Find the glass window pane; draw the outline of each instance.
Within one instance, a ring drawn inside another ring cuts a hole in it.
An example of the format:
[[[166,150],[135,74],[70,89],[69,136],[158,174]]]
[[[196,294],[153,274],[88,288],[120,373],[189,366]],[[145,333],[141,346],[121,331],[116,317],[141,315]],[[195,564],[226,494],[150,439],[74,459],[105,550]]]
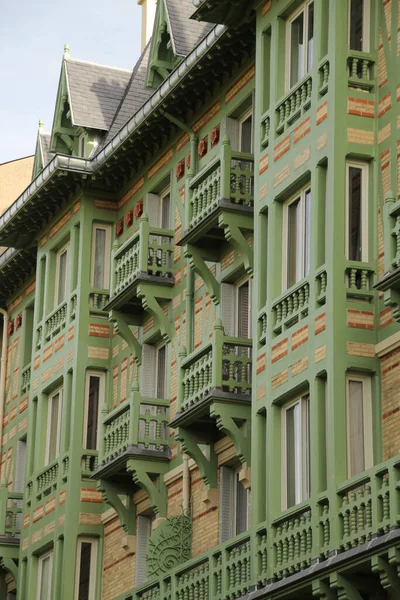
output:
[[[81,545],[80,568],[79,575],[78,600],[89,600],[90,586],[90,579],[91,557],[91,548],[92,544],[88,542],[82,542]]]
[[[166,360],[166,347],[162,346],[158,351],[157,356],[157,398],[164,399],[165,397],[165,382]]]
[[[88,401],[87,427],[86,444],[86,449],[90,449],[92,450],[97,449],[98,422],[99,412],[100,379],[101,378],[97,376],[90,376],[89,381],[89,389],[87,403]]]
[[[246,531],[248,526],[247,522],[248,506],[248,492],[239,480],[239,473],[236,473],[236,503],[235,526],[235,530],[236,536]]]
[[[253,119],[251,114],[244,121],[240,123],[240,151],[246,153],[252,153],[253,150],[252,145],[252,139]]]
[[[164,229],[169,229],[170,227],[170,195],[169,193],[164,196],[163,196],[161,200],[162,204],[161,209],[161,228]]]
[[[363,400],[363,381],[350,380],[348,383],[348,414],[349,466],[350,469],[349,478],[365,470],[365,458],[364,423]]]
[[[299,256],[301,257],[299,250],[299,227],[300,201],[296,200],[288,206],[288,229],[287,252],[288,259],[287,262],[287,286],[290,287],[298,281],[298,266]]]
[[[94,288],[101,289],[108,288],[108,282],[105,281],[105,272],[106,250],[106,229],[96,228],[95,231],[95,240],[94,263],[93,284]]]
[[[238,336],[241,338],[248,338],[250,333],[249,328],[250,321],[249,314],[249,283],[247,282],[239,287],[238,290]]]
[[[302,437],[301,444],[303,452],[302,460],[303,460],[302,470],[301,472],[303,477],[301,498],[299,498],[299,501],[304,501],[309,497],[310,489],[310,427],[309,404],[309,398],[307,397],[302,399]]]
[[[364,4],[364,0],[351,0],[350,7],[350,36],[349,34],[350,42],[350,50],[363,51],[363,34]]]
[[[57,293],[57,304],[61,303],[65,300],[66,296],[67,284],[67,267],[68,251],[66,248],[62,253],[58,255],[58,270]]]
[[[296,461],[296,447],[297,443],[296,434],[296,411],[297,405],[296,405],[286,411],[286,472],[287,504],[288,508],[296,504],[296,472],[297,468]]]
[[[308,23],[307,56],[307,74],[311,70],[312,66],[313,58],[314,32],[314,5],[310,4],[308,8]]]
[[[362,169],[355,167],[349,167],[349,172],[348,207],[349,213],[348,217],[349,227],[348,235],[349,241],[348,256],[349,260],[360,261],[362,260],[362,180]]]
[[[305,214],[304,217],[305,221],[304,226],[304,271],[303,276],[308,276],[310,269],[310,222],[311,200],[311,193],[308,189],[305,194],[305,203],[304,210]]]
[[[291,23],[291,30],[290,34],[291,38],[290,73],[290,85],[291,87],[297,83],[304,75],[304,11]]]
[[[51,558],[52,557],[48,556],[40,562],[41,568],[41,575],[39,595],[39,600],[50,600],[51,586]]]
[[[58,393],[50,399],[49,414],[49,421],[48,460],[49,464],[57,457],[58,453],[58,433],[59,415],[60,405],[59,407],[60,394]]]

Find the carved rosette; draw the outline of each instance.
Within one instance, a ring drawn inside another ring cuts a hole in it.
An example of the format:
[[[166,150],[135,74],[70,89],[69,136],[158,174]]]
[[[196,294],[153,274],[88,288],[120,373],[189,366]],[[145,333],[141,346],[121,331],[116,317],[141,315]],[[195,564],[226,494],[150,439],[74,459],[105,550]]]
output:
[[[191,555],[192,535],[192,522],[190,517],[183,515],[168,518],[155,529],[149,540],[147,556],[147,574],[148,578],[157,577],[169,572],[172,569],[190,559]]]

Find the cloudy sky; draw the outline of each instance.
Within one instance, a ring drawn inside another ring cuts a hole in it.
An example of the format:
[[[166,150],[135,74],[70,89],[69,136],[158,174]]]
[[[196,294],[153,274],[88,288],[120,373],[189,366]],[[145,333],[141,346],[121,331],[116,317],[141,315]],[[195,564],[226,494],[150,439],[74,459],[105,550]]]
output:
[[[139,55],[140,47],[141,8],[137,6],[137,0],[70,0],[62,2],[58,0],[0,0],[0,163],[34,154],[38,120],[43,118],[46,132],[51,128],[64,44],[69,43],[71,57],[123,68],[132,68]]]

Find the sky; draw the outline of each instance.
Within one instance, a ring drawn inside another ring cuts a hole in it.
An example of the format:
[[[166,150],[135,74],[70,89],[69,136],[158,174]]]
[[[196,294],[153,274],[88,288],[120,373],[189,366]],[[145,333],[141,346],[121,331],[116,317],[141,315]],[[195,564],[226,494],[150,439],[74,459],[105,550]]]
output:
[[[137,4],[137,0],[70,0],[62,2],[58,0],[0,0],[0,164],[18,158],[34,154],[39,119],[43,119],[46,132],[51,130],[63,52],[64,44],[69,43],[71,57],[121,68],[132,69],[140,54],[141,22],[141,9]]]

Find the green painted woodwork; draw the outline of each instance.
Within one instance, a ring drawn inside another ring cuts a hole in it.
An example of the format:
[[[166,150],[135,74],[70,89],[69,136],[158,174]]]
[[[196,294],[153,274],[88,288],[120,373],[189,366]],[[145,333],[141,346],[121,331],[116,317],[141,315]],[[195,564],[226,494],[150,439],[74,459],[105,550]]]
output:
[[[173,43],[171,35],[169,20],[164,0],[160,0],[157,4],[153,34],[151,41],[149,61],[147,73],[147,86],[156,88],[167,78],[170,73],[181,61],[182,57],[177,55]]]
[[[177,516],[168,517],[165,521],[158,525],[150,537],[146,556],[147,564],[147,575],[149,580],[169,573],[171,569],[185,562],[191,558],[192,532],[192,521],[190,516],[182,514]]]

